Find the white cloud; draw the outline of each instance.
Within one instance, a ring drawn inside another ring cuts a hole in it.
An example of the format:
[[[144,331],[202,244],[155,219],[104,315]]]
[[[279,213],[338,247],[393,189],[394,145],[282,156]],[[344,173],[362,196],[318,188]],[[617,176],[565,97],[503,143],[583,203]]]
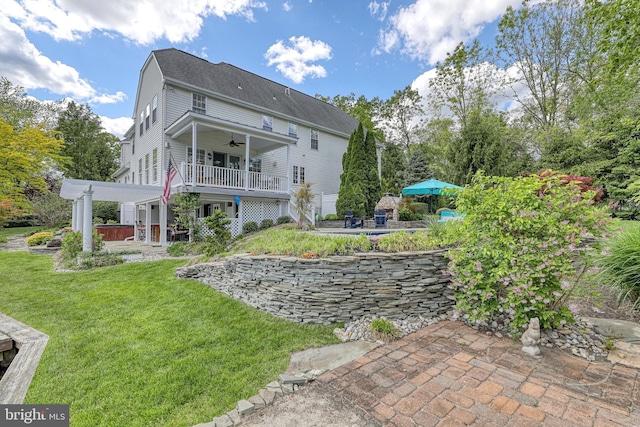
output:
[[[386,18],[388,12],[389,2],[383,2],[379,3],[376,1],[372,1],[374,2],[369,3],[368,7],[370,15],[374,17],[380,21],[384,21]]]
[[[389,52],[398,49],[412,58],[433,64],[446,58],[446,54],[453,51],[457,44],[473,39],[481,32],[486,24],[492,22],[501,16],[508,6],[518,7],[522,0],[496,0],[487,2],[486,0],[418,0],[409,6],[399,8],[397,12],[389,17],[389,26],[379,34],[378,51]]]
[[[276,70],[295,83],[298,84],[302,83],[306,77],[325,77],[327,73],[324,67],[313,63],[320,60],[329,60],[332,56],[330,46],[324,42],[318,40],[314,41],[304,36],[296,37],[294,36],[289,38],[290,43],[288,46],[281,40],[269,47],[264,56],[268,61],[268,66],[276,64]]]
[[[53,61],[44,55],[28,40],[24,31],[0,12],[0,37],[3,41],[0,45],[0,74],[6,77],[15,85],[19,85],[27,89],[45,88],[56,94],[62,95],[67,94],[80,99],[88,99],[96,96],[96,92],[87,81],[81,78],[77,70],[58,61]]]
[[[285,12],[289,12],[293,9],[293,5],[288,1],[287,0],[284,4],[283,2],[283,9]]]
[[[125,101],[128,97],[123,91],[119,91],[114,94],[102,94],[94,97],[88,100],[89,103],[98,104],[113,104]]]
[[[99,116],[102,122],[102,125],[105,130],[123,140],[125,132],[133,125],[134,122],[132,118],[128,117],[111,118],[104,116]]]
[[[224,19],[231,15],[240,15],[250,21],[254,21],[254,10],[259,9],[267,10],[267,2],[255,0],[175,0],[171,2],[158,2],[154,0],[56,0],[0,0],[0,9],[12,19],[19,22],[22,27],[31,31],[43,32],[58,40],[77,40],[94,31],[119,34],[137,44],[148,45],[163,37],[172,43],[185,42],[194,39],[200,32],[204,17],[215,16]]]

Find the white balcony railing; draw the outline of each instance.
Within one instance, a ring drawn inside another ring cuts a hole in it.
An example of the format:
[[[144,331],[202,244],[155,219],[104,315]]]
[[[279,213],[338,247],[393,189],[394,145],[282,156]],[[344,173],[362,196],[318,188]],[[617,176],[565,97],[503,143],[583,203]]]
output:
[[[288,193],[288,181],[286,176],[278,176],[255,172],[248,172],[248,182],[245,183],[246,172],[243,170],[204,165],[194,165],[182,162],[181,167],[181,171],[186,184],[190,185],[194,183],[194,176],[196,185],[201,186],[219,188],[228,188],[246,190],[254,190],[268,192],[275,192]]]

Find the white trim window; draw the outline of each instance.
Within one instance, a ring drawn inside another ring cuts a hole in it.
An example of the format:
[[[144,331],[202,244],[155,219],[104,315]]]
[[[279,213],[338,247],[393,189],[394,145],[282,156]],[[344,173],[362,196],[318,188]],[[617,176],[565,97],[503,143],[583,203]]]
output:
[[[311,140],[311,149],[318,150],[319,132],[318,130],[312,129],[310,130]]]
[[[148,152],[146,155],[145,153],[145,184],[149,184],[149,161],[150,157]]]
[[[145,112],[145,130],[148,130],[150,125],[150,104],[147,104]]]
[[[289,121],[288,128],[288,135],[293,137],[297,137],[297,124],[290,122]]]
[[[200,165],[204,165],[205,163],[205,150],[203,149],[197,149],[196,152],[196,163]],[[192,163],[192,147],[188,147],[187,150],[187,163]]]
[[[153,96],[152,103],[152,123],[155,123],[157,119],[157,112],[158,100],[158,96],[157,94]]]
[[[144,110],[140,112],[139,127],[139,132],[140,136],[142,136],[144,132]]]
[[[264,115],[262,117],[262,128],[265,130],[272,131],[273,129],[273,118],[272,116]]]
[[[292,178],[292,182],[295,184],[301,184],[305,182],[305,168],[303,167],[295,166],[294,164],[293,169]]]
[[[138,180],[140,185],[143,184],[142,175],[143,159],[141,158],[139,159],[138,170]]]
[[[157,182],[158,180],[158,149],[154,147],[152,154],[153,182]]]
[[[206,96],[201,94],[196,93],[192,93],[192,110],[197,113],[204,114],[206,114]]]

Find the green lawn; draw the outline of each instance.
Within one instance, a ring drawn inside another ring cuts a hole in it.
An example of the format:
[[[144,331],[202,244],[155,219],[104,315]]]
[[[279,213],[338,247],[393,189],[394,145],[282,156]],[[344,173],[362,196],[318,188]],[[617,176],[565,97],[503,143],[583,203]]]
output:
[[[175,279],[173,272],[183,261],[171,260],[129,264],[71,273],[53,272],[51,257],[20,252],[0,252],[0,311],[49,335],[50,339],[27,396],[26,403],[70,403],[71,426],[188,426],[207,421],[233,408],[239,399],[248,398],[286,369],[291,352],[337,342],[330,327],[301,325],[275,318],[239,303],[196,281]]]

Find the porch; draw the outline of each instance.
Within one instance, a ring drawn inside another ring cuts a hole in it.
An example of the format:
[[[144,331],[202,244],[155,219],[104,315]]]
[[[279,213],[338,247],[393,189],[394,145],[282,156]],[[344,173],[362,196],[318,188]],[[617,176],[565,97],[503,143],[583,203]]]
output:
[[[213,188],[224,188],[248,191],[259,191],[288,194],[289,188],[287,177],[239,169],[181,162],[180,165],[181,176],[184,177],[184,183],[188,185],[194,185]]]

